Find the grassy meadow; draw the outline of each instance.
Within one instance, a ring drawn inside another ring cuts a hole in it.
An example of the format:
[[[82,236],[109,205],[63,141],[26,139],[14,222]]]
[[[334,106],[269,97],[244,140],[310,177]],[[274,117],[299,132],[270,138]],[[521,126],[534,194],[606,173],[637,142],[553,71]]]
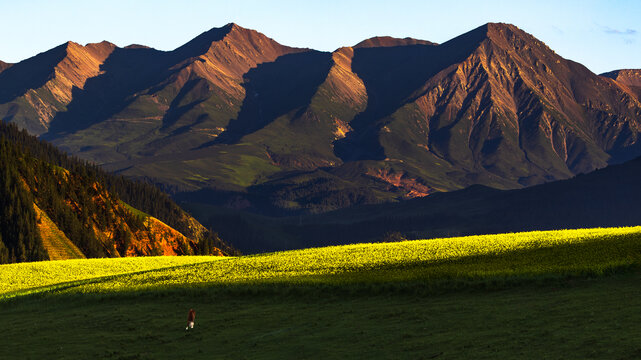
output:
[[[641,227],[534,232],[318,248],[241,257],[164,257],[78,260],[0,265],[0,329],[4,335],[0,341],[0,358],[18,354],[23,358],[111,358],[115,359],[210,358],[251,359],[314,358],[476,358],[480,359],[507,358],[637,358],[641,353],[641,325],[637,325],[641,299]],[[190,306],[197,310],[195,331],[184,331],[184,319]]]

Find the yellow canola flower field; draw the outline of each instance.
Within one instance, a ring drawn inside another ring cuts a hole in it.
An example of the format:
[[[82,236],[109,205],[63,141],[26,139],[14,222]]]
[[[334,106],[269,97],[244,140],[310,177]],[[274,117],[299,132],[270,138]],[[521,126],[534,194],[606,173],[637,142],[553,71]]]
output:
[[[0,265],[0,295],[15,292],[36,291],[54,285],[64,284],[87,279],[98,279],[106,277],[147,271],[162,268],[166,268],[213,261],[222,258],[214,256],[191,256],[189,257],[144,257],[88,259],[37,262]]]
[[[499,279],[543,276],[598,275],[623,268],[641,265],[641,227],[626,227],[532,232],[407,241],[392,243],[360,244],[279,252],[259,255],[223,258],[205,257],[172,257],[83,260],[4,265],[0,267],[0,297],[9,297],[13,294],[46,290],[58,284],[65,284],[66,291],[83,293],[94,292],[135,291],[179,287],[204,287],[235,284],[309,284],[426,283],[499,278]]]

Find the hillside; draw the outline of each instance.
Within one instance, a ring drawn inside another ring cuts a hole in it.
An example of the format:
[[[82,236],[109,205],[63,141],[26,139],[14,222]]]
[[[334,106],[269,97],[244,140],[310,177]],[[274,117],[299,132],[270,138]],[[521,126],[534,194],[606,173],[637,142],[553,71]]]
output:
[[[634,69],[598,76],[580,64],[562,58],[542,42],[513,25],[489,23],[441,44],[409,38],[376,37],[330,53],[284,46],[258,32],[232,24],[210,30],[174,50],[165,52],[141,46],[118,48],[109,43],[81,45],[70,42],[9,67],[0,74],[0,117],[50,141],[72,154],[129,177],[149,179],[175,194],[177,199],[242,209],[272,215],[324,212],[352,206],[418,198],[479,184],[500,189],[515,189],[570,177],[640,156],[641,105]]]
[[[149,185],[139,184],[112,176],[77,160],[67,158],[63,153],[56,152],[50,145],[41,142],[11,125],[0,124],[0,156],[3,169],[0,189],[2,224],[0,228],[0,263],[92,257],[109,257],[159,255],[223,254],[234,250],[180,209],[164,195],[157,190],[156,197],[146,197],[150,212],[163,215],[179,212],[172,221],[188,231],[183,234],[157,219],[126,204],[115,193],[108,190],[108,186],[121,191],[126,198],[128,189],[139,189],[142,196],[154,194]],[[38,157],[39,152],[49,159],[58,159],[57,163],[71,165],[68,169]],[[134,202],[137,198],[129,196]]]

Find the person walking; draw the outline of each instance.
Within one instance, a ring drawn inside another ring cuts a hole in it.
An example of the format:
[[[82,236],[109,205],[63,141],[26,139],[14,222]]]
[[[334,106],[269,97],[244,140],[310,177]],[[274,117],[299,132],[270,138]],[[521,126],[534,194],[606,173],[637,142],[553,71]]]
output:
[[[190,309],[188,315],[187,321],[187,325],[186,330],[192,329],[194,328],[195,316],[195,311],[192,309]]]

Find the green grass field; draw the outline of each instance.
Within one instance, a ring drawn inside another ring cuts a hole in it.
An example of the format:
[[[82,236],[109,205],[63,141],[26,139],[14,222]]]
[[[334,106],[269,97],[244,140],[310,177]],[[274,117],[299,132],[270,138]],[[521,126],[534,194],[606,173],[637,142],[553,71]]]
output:
[[[183,358],[260,359],[374,358],[391,359],[542,358],[583,359],[592,358],[633,359],[641,356],[641,327],[638,314],[641,307],[641,227],[522,233],[321,248],[232,258],[197,257],[73,260],[0,266],[0,358],[70,358],[141,359]],[[188,333],[183,327],[189,307],[197,310],[196,328]]]

